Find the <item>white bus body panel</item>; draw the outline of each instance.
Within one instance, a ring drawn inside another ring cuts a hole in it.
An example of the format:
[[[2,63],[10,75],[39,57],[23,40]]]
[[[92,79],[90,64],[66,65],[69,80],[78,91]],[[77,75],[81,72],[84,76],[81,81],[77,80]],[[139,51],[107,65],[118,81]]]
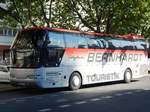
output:
[[[69,86],[69,79],[72,73],[75,72],[79,72],[82,78],[82,83],[83,85],[88,84],[104,82],[122,80],[124,79],[124,73],[127,68],[131,69],[133,75],[132,78],[138,78],[144,76],[146,72],[147,57],[144,53],[144,51],[139,53],[137,53],[140,57],[139,56],[140,61],[122,62],[120,60],[116,59],[117,60],[113,62],[111,61],[107,61],[99,59],[106,53],[106,50],[100,51],[102,50],[86,49],[78,49],[70,48],[66,49],[60,65],[59,67],[44,67],[33,69],[19,69],[11,68],[11,81],[22,82],[32,82],[39,86],[39,87],[46,88],[61,87],[65,87]],[[89,57],[89,53],[93,53],[94,55],[97,53],[102,53],[96,56],[100,58],[95,62],[95,58],[91,61]],[[130,51],[130,53],[126,52],[127,55],[131,53],[131,54],[135,54]],[[117,51],[118,54],[122,53],[120,52],[122,51]],[[112,55],[114,54],[117,52],[113,52]]]

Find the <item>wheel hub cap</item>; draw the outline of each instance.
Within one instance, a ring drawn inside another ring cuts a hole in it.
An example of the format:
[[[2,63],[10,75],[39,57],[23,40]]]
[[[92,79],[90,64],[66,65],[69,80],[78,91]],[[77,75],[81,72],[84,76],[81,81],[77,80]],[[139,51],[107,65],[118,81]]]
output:
[[[73,80],[72,82],[74,86],[78,86],[80,83],[80,81],[78,77],[76,75],[75,77],[74,75]]]
[[[127,72],[126,75],[127,80],[130,80],[131,79],[131,75],[130,72]]]

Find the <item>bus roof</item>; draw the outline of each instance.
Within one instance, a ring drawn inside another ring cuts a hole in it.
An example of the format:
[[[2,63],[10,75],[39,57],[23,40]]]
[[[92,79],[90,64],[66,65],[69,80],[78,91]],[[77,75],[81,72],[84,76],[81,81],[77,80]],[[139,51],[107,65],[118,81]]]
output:
[[[131,34],[122,35],[110,34],[102,33],[88,32],[83,32],[75,30],[72,30],[60,28],[55,28],[41,27],[30,27],[32,28],[27,28],[22,30],[22,31],[35,30],[46,30],[58,32],[74,33],[79,34],[89,35],[98,36],[104,36],[102,37],[106,36],[111,37],[115,37],[129,39],[142,39],[145,37],[143,35]]]

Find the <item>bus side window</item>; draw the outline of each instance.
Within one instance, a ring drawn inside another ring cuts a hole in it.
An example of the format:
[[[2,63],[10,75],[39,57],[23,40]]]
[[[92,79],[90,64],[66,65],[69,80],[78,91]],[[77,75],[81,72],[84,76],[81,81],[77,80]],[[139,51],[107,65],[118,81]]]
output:
[[[64,33],[65,40],[66,46],[66,48],[78,48],[78,38],[76,34]]]
[[[83,38],[81,34],[80,37],[78,39],[78,48],[88,48],[87,41],[87,40],[84,36]]]
[[[55,32],[49,32],[48,38],[49,36],[49,42],[48,47],[51,48],[64,48],[65,47],[63,35]]]
[[[146,42],[142,39],[136,39],[138,40],[134,40],[136,41],[134,42],[137,50],[146,50],[147,48]]]
[[[69,48],[87,48],[87,41],[85,37],[79,34],[72,34],[66,33],[65,36],[66,47]]]
[[[108,40],[109,47],[107,48],[115,50],[117,49],[120,49],[120,39],[113,37],[108,37],[107,42]]]
[[[99,48],[102,49],[104,48],[103,42],[102,41],[97,39],[98,45],[99,43]]]
[[[99,48],[102,49],[107,49],[108,47],[108,42],[101,37],[100,36],[97,40],[98,44],[99,44]]]
[[[109,48],[109,44],[107,40],[106,41],[105,36],[103,40],[104,48],[107,49]]]
[[[124,39],[123,39],[119,42],[121,42],[121,49],[124,50],[135,50],[135,45],[133,41],[134,40]]]
[[[88,48],[95,49],[95,48],[99,48],[100,47],[97,40],[93,38],[88,38]]]

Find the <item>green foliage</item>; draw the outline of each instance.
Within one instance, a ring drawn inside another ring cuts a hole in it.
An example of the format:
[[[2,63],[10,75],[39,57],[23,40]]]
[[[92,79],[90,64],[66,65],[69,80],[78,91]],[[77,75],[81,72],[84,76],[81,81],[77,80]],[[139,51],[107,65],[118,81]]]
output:
[[[0,7],[0,19],[1,19],[0,23],[5,25],[21,27],[22,28],[33,26],[41,26],[56,27],[72,29],[76,29],[86,31],[103,32],[107,33],[120,34],[127,34],[131,33],[142,34],[146,36],[144,37],[150,38],[149,36],[150,28],[150,1],[148,0],[1,0],[1,3],[5,3],[9,5],[7,5],[7,9],[2,9],[4,8]]]

